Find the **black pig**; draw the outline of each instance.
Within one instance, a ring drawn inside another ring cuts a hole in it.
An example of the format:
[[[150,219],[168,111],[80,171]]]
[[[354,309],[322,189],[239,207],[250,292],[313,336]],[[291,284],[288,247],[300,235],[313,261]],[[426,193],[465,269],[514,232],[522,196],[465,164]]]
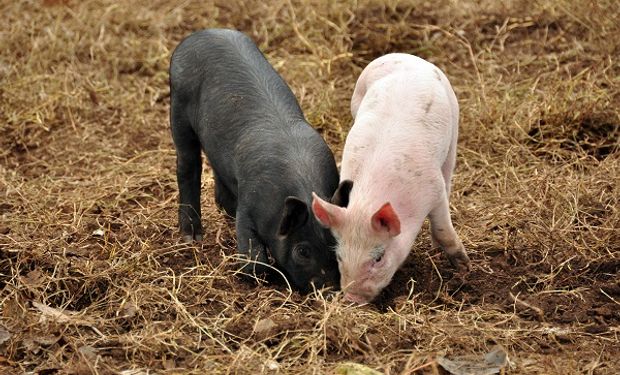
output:
[[[181,233],[185,241],[202,240],[200,197],[201,179],[201,146],[213,169],[216,203],[235,219],[239,254],[266,264],[270,254],[292,285],[305,292],[312,287],[338,286],[339,276],[335,254],[332,249],[336,242],[331,234],[319,224],[309,210],[312,190],[326,198],[337,189],[339,178],[333,155],[321,136],[308,124],[292,91],[273,68],[250,38],[237,30],[210,29],[192,33],[178,45],[171,58],[170,73],[171,106],[170,119],[177,156],[177,179],[180,193],[179,224]],[[245,273],[267,273],[269,268],[251,261],[242,267]]]

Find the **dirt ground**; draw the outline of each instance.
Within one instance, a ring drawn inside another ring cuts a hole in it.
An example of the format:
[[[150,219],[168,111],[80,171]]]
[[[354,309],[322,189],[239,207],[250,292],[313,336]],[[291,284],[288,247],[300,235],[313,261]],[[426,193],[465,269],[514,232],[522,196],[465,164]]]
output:
[[[352,1],[300,0],[252,1],[196,1],[26,0],[1,2],[0,61],[0,374],[178,374],[333,373],[345,362],[358,362],[385,374],[448,374],[437,365],[437,357],[481,356],[498,344],[509,354],[505,374],[620,374],[620,144],[620,4],[616,1]],[[425,58],[443,69],[455,88],[461,109],[458,161],[451,199],[453,220],[473,262],[471,273],[457,274],[439,250],[433,250],[425,227],[404,266],[374,305],[353,306],[323,292],[305,296],[287,289],[286,284],[243,279],[236,273],[234,226],[214,204],[210,168],[205,164],[202,199],[205,240],[201,245],[180,245],[177,231],[175,157],[169,130],[168,62],[172,50],[187,33],[206,27],[233,27],[249,34],[293,89],[310,123],[323,135],[339,160],[350,123],[349,102],[357,76],[371,60],[388,52],[408,52]]]

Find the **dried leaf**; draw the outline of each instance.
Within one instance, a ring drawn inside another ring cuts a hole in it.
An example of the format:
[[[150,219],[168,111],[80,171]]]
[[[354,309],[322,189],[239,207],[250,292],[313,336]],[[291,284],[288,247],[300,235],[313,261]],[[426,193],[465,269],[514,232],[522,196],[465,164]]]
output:
[[[164,369],[169,370],[171,370],[177,368],[176,364],[174,359],[170,358],[168,359],[166,359],[162,362]]]
[[[140,369],[127,369],[129,370],[124,370],[120,372],[120,375],[148,375],[150,372]]]
[[[124,318],[130,318],[135,316],[138,310],[138,308],[135,303],[131,302],[128,302],[122,305],[120,312],[120,316]]]
[[[451,374],[456,375],[490,375],[499,373],[508,363],[507,353],[500,347],[496,346],[481,359],[477,358],[474,359],[469,356],[455,358],[451,360],[441,356],[437,357],[437,363]]]
[[[22,343],[26,350],[35,354],[38,354],[40,350],[40,345],[30,338],[26,338],[22,340]]]
[[[44,322],[50,320],[59,323],[66,323],[71,321],[73,312],[67,312],[60,309],[50,307],[44,304],[35,301],[31,304],[42,313],[40,318],[40,322]]]
[[[43,346],[50,346],[54,344],[59,341],[60,337],[61,336],[56,336],[49,334],[47,335],[38,335],[34,337],[33,336],[33,341]]]
[[[346,362],[339,365],[336,369],[336,374],[341,375],[382,375],[382,373],[378,371],[364,365],[356,363],[350,362]]]
[[[29,272],[26,276],[22,278],[22,281],[26,284],[32,286],[36,286],[41,284],[44,279],[44,277],[42,273],[39,269],[35,269],[35,270]]]
[[[86,345],[79,347],[78,350],[84,357],[92,361],[93,361],[97,358],[98,350],[98,349],[88,345]]]
[[[0,344],[4,343],[5,342],[11,338],[12,334],[2,326],[0,324]]]

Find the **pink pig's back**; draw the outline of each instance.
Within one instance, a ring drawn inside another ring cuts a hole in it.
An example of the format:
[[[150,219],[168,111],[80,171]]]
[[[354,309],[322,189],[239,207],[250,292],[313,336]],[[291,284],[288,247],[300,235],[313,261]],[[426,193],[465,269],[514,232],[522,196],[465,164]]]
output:
[[[357,81],[350,108],[355,120],[345,143],[341,173],[341,180],[350,179],[354,181],[351,204],[361,200],[374,206],[388,200],[401,206],[411,201],[412,195],[425,195],[425,191],[415,191],[420,181],[440,177],[440,169],[447,157],[451,145],[455,146],[458,128],[458,103],[446,76],[434,65],[420,58],[405,54],[389,54],[374,60],[364,70]],[[400,207],[408,211],[412,207]]]

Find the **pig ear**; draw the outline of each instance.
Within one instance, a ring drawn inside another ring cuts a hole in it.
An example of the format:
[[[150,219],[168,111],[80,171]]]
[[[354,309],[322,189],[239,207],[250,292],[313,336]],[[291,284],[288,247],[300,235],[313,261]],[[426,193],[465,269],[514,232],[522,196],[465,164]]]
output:
[[[390,203],[386,203],[371,217],[371,222],[373,229],[377,232],[389,234],[390,238],[396,236],[400,233],[400,221],[397,214],[393,209]]]
[[[290,196],[285,199],[285,202],[283,212],[278,231],[279,236],[286,236],[296,229],[305,224],[309,215],[308,208],[305,202],[296,197]]]
[[[312,195],[313,197],[312,208],[314,215],[319,222],[323,227],[330,228],[337,228],[342,224],[343,208],[337,206],[327,202],[323,200],[317,195],[313,191]]]
[[[333,195],[331,199],[331,203],[337,206],[342,207],[347,207],[349,202],[349,198],[353,185],[353,180],[343,180],[339,185]]]

